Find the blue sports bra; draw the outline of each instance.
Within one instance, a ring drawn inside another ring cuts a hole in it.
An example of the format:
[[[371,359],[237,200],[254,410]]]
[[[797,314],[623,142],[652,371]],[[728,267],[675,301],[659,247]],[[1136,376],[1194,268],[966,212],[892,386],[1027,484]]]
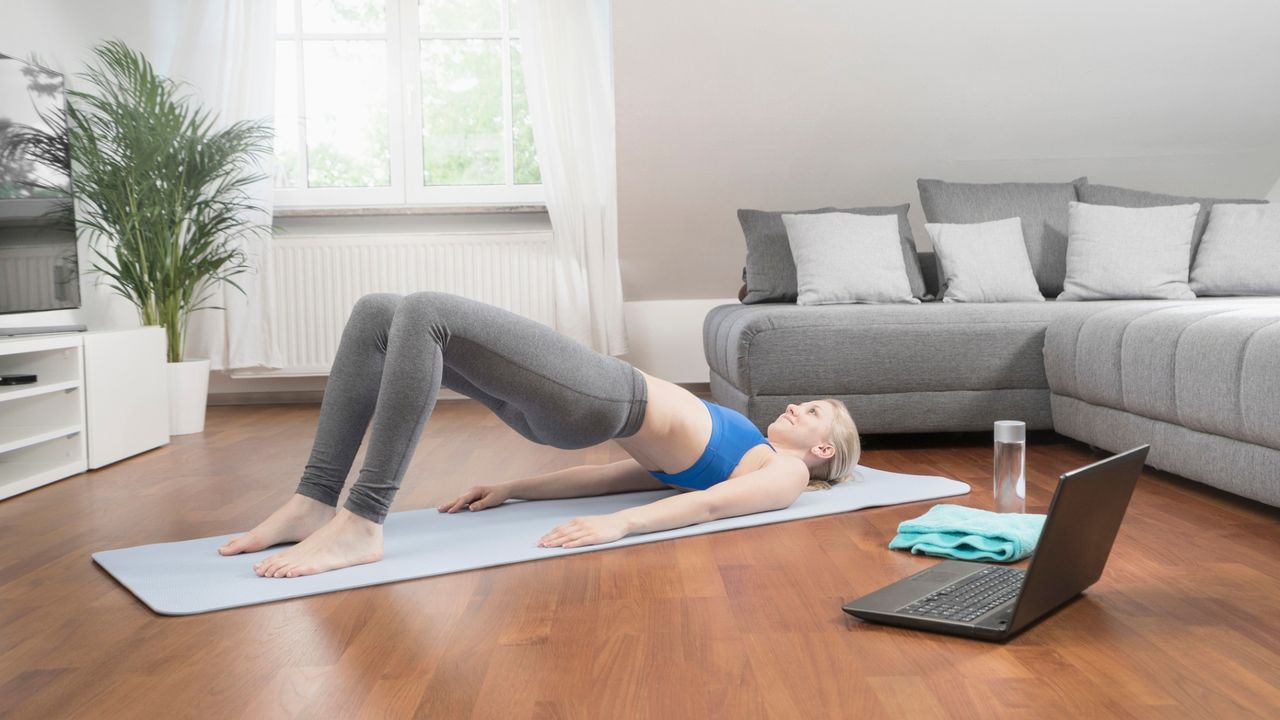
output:
[[[712,423],[711,436],[700,458],[690,467],[680,472],[671,474],[654,471],[649,471],[652,476],[668,484],[695,490],[706,489],[728,478],[747,451],[763,443],[772,446],[752,422],[740,413],[720,405],[702,400],[710,412]]]

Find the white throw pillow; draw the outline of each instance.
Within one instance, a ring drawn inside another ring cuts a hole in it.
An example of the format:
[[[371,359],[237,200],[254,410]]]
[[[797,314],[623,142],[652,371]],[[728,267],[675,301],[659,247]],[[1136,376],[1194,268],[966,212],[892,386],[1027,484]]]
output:
[[[1280,204],[1217,204],[1213,205],[1207,227],[1195,256],[1190,274],[1190,287],[1196,295],[1280,295]]]
[[[1193,233],[1199,208],[1199,203],[1142,208],[1130,208],[1089,204],[1071,201],[1068,210],[1068,244],[1064,290],[1057,300],[1132,299],[1195,299],[1188,284]]]
[[[797,274],[798,305],[850,303],[920,303],[912,294],[899,237],[897,215],[866,215],[833,212],[813,214],[782,214]]]
[[[942,302],[997,302],[1044,301],[1033,272],[1024,240],[1020,218],[1015,217],[994,221],[968,224],[948,223],[926,223],[926,229],[930,235],[941,269],[945,290]]]

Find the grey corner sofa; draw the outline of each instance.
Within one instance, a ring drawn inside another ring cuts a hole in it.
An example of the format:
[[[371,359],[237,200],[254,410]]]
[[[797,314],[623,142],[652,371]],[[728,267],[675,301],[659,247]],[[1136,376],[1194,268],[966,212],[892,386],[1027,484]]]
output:
[[[742,412],[763,429],[792,402],[835,396],[847,403],[862,434],[989,431],[995,419],[1022,419],[1030,429],[1047,429],[1113,452],[1150,442],[1149,465],[1253,499],[1280,507],[1280,297],[1204,297],[1193,300],[1114,300],[1073,302],[870,304],[803,306],[782,302],[720,305],[704,318],[704,346],[714,401]],[[938,295],[938,280],[933,252],[918,255],[928,293]]]

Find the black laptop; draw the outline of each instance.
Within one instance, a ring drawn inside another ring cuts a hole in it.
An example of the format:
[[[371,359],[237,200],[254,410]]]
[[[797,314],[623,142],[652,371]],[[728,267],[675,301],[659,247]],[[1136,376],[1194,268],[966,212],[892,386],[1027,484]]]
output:
[[[842,606],[847,613],[869,621],[995,641],[1006,640],[1077,596],[1100,578],[1150,446],[1144,445],[1062,475],[1052,500],[1032,561],[1026,570],[983,563],[947,560]]]

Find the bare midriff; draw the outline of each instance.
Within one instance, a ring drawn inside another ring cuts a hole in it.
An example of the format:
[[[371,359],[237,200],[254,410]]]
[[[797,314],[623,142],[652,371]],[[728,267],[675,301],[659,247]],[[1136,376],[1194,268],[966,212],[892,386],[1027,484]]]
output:
[[[707,408],[696,395],[675,384],[642,372],[647,386],[647,405],[641,429],[630,437],[614,440],[646,470],[667,473],[677,473],[691,467],[701,456],[711,436],[712,420]],[[760,445],[747,453],[733,471],[732,476],[759,469],[775,454],[767,445]]]

